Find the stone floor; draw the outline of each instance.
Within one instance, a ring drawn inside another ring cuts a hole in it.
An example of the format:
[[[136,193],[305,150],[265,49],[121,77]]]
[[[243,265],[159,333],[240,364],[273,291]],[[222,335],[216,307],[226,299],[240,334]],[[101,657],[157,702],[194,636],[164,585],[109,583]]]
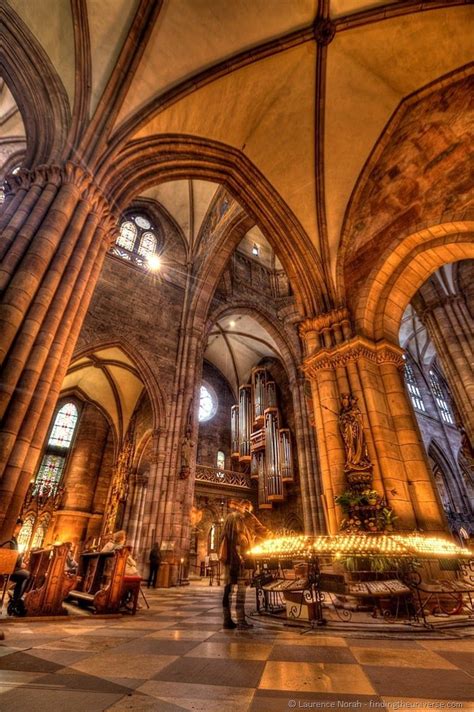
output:
[[[193,585],[185,588],[155,591],[149,595],[150,610],[143,610],[135,617],[100,619],[89,616],[44,622],[20,621],[2,622],[5,639],[0,645],[0,712],[94,712],[102,710],[225,712],[277,712],[293,708],[302,709],[448,709],[474,710],[474,640],[439,636],[435,639],[415,639],[359,638],[321,630],[302,635],[299,630],[257,623],[252,630],[244,632],[224,631],[221,624],[220,598],[222,589]],[[249,591],[248,604],[254,599]]]

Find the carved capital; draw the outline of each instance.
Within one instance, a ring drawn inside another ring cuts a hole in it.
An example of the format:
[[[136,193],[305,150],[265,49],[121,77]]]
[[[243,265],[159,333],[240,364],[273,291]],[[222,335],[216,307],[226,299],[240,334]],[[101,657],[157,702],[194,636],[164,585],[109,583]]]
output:
[[[358,336],[334,348],[321,348],[317,353],[310,356],[303,362],[302,369],[307,375],[315,377],[320,370],[333,370],[337,368],[345,367],[348,363],[363,360],[368,360],[378,364],[392,363],[398,370],[403,370],[404,366],[403,349],[386,341],[374,343],[363,337]]]
[[[299,325],[299,334],[303,339],[309,332],[314,331],[320,333],[325,330],[331,329],[332,327],[346,323],[350,325],[350,315],[346,307],[341,307],[331,311],[306,320]]]

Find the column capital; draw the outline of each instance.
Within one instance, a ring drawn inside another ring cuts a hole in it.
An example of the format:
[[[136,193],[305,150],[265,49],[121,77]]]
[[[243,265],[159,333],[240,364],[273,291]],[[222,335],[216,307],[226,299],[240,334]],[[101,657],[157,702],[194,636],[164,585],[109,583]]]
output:
[[[332,348],[322,348],[304,360],[301,368],[308,376],[314,376],[321,370],[333,370],[337,368],[344,367],[350,362],[356,362],[362,360],[367,360],[379,364],[390,363],[400,370],[404,369],[404,349],[386,340],[374,342],[361,336],[357,336]]]
[[[322,346],[328,348],[332,347],[351,337],[352,335],[352,330],[350,314],[348,310],[345,306],[341,306],[333,310],[307,319],[299,324],[299,334],[305,345],[307,354],[311,354],[315,352]]]

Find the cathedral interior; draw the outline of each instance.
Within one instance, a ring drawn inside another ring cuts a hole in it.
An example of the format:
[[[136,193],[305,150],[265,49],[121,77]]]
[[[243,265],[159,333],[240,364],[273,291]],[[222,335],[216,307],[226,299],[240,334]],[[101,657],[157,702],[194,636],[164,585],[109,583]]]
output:
[[[213,580],[223,526],[236,498],[252,502],[255,516],[273,536],[410,533],[444,537],[464,547],[474,535],[474,376],[473,371],[474,265],[472,169],[473,11],[468,0],[53,0],[0,0],[0,541],[9,540],[18,523],[18,550],[26,555],[68,542],[77,559],[121,529],[145,580],[154,542],[162,553],[158,581],[144,612],[124,623],[85,615],[70,624],[2,619],[0,710],[44,709],[53,702],[68,710],[282,710],[312,702],[384,707],[399,701],[457,700],[466,710],[474,698],[468,641],[359,640],[331,632],[319,637],[257,626],[245,635],[221,632],[221,588]]]

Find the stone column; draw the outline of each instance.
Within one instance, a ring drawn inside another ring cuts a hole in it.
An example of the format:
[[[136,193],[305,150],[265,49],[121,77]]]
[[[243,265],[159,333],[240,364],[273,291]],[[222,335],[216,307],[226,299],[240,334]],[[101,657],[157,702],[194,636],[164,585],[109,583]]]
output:
[[[358,405],[362,413],[363,428],[373,474],[373,487],[382,495],[397,516],[396,528],[410,530],[417,528],[428,531],[443,531],[447,527],[416,423],[403,382],[403,352],[399,347],[384,341],[375,343],[352,333],[349,316],[345,309],[339,309],[303,323],[300,330],[306,346],[306,356],[303,367],[311,383],[327,525],[330,534],[337,532],[343,515],[341,509],[334,502],[334,497],[348,488],[344,472],[345,452],[339,424],[340,400],[342,393],[350,393],[358,398]]]
[[[0,398],[0,414],[2,421],[0,432],[0,535],[8,535],[20,509],[30,479],[35,470],[58,395],[109,244],[114,234],[115,227],[106,202],[83,169],[69,162],[61,166],[41,167],[30,172],[23,171],[17,185],[21,198],[15,212],[2,231],[2,250],[0,262],[0,357],[2,364],[2,378]]]
[[[128,532],[128,543],[136,552],[140,548],[141,526],[143,519],[147,491],[148,481],[148,476],[136,473],[133,477],[133,498],[130,510],[130,514],[126,528]]]
[[[474,447],[474,392],[473,353],[474,326],[473,320],[462,295],[453,295],[437,299],[434,290],[429,290],[429,285],[424,285],[413,302],[415,308],[427,330],[436,350],[438,360],[471,443]]]

